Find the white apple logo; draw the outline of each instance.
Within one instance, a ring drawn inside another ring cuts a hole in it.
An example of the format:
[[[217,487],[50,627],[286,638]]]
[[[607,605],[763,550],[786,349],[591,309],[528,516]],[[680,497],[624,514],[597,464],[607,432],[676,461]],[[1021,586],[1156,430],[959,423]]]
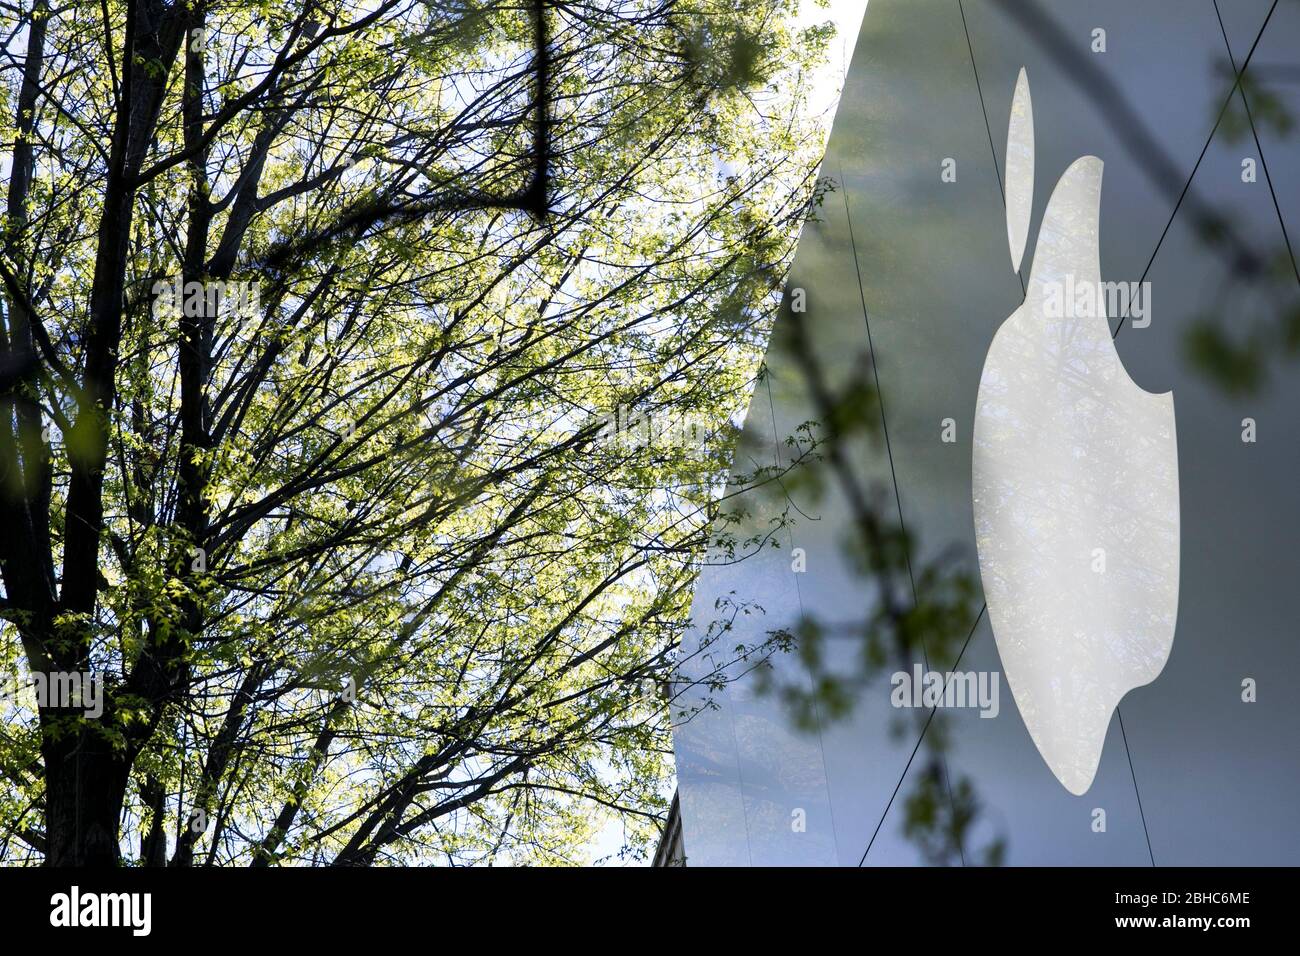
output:
[[[1032,739],[1055,776],[1072,794],[1086,793],[1094,778],[1113,711],[1127,691],[1153,681],[1161,672],[1172,648],[1177,610],[1179,567],[1179,492],[1173,396],[1146,392],[1130,379],[1114,347],[1102,296],[1094,295],[1092,308],[1060,310],[1061,289],[1101,289],[1098,238],[1102,161],[1090,155],[1077,159],[1057,181],[1041,225],[1024,303],[1000,326],[989,348],[979,386],[973,437],[973,500],[979,564],[992,628],[1009,686]],[[1020,70],[1008,134],[1006,200],[1009,244],[1017,270],[1025,246],[1033,195],[1033,123],[1027,76]]]

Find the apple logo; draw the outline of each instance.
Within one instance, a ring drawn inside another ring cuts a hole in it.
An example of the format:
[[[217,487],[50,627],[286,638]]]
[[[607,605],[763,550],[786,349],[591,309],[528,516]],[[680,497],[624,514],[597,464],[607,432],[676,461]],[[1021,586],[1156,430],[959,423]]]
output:
[[[998,328],[987,354],[979,386],[973,434],[973,502],[979,565],[995,640],[1011,692],[1037,749],[1061,784],[1074,795],[1086,793],[1095,775],[1112,714],[1127,691],[1151,682],[1161,673],[1172,647],[1177,612],[1179,569],[1179,488],[1173,395],[1148,393],[1130,379],[1113,344],[1100,277],[1099,214],[1103,162],[1092,155],[1074,161],[1056,183],[1041,223],[1024,302]],[[1009,123],[1006,171],[1006,214],[1013,267],[1018,271],[1028,232],[1033,196],[1033,121],[1027,74],[1020,70]]]

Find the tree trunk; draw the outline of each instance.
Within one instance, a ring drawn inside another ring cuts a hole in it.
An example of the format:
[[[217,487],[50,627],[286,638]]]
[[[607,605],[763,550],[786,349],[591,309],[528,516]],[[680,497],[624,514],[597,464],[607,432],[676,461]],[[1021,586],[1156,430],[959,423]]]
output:
[[[128,4],[121,98],[109,154],[90,300],[83,369],[83,388],[67,450],[69,468],[59,612],[77,617],[76,630],[41,642],[59,670],[90,673],[92,626],[100,585],[100,550],[104,519],[103,484],[110,429],[108,419],[114,408],[129,246],[138,176],[156,127],[171,70],[183,38],[188,6],[153,0]],[[41,722],[46,791],[47,864],[57,866],[116,866],[120,860],[119,825],[135,747],[114,745],[104,729],[113,725],[111,696],[100,720],[89,720],[79,713],[42,708]],[[155,680],[154,664],[146,648],[143,673],[135,682],[154,691],[145,698],[156,709],[171,685]]]
[[[78,717],[43,715],[43,752],[46,782],[45,818],[47,849],[45,864],[49,866],[109,867],[120,864],[120,852],[118,839],[120,820],[129,773],[129,762],[120,748],[114,748],[94,722]],[[72,733],[68,723],[74,720],[81,722],[81,728]],[[61,722],[58,728],[49,726],[56,721]]]

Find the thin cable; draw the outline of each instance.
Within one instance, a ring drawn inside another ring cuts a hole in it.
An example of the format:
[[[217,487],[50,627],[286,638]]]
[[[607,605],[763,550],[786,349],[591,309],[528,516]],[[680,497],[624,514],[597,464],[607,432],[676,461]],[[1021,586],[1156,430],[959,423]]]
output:
[[[1125,747],[1138,805],[1140,817],[1142,823],[1152,867],[1156,866],[1149,832],[1146,821],[1137,780],[1120,709],[1117,704],[1116,711],[1123,741]]]
[[[982,114],[995,171],[995,179],[1005,208],[1005,195],[1000,168],[994,143],[975,58],[962,2],[958,0],[958,5]],[[932,708],[915,746],[874,830],[871,838],[859,862],[859,866],[863,865],[887,816],[934,717],[936,708]],[[871,348],[869,324],[856,248],[850,218],[849,223],[850,240],[854,248],[854,261],[858,276],[859,287],[864,317],[867,326],[868,342]],[[952,671],[956,670],[977,627],[987,609],[984,602],[953,665]],[[951,806],[955,807],[945,758],[943,762],[946,786]],[[891,452],[890,463],[897,499],[898,485]],[[876,385],[877,395],[881,393],[878,376],[874,361],[874,349],[872,349],[873,371],[876,375]],[[1023,278],[1017,272],[1017,277],[1023,295],[1025,290]],[[963,864],[965,866],[964,848],[959,847]],[[883,395],[881,395],[882,424],[884,420]],[[885,428],[886,445],[889,450],[888,432]],[[846,217],[848,217],[847,193],[845,199]],[[900,524],[902,523],[901,500],[899,506]],[[912,575],[909,557],[908,563],[909,579]],[[917,598],[913,580],[914,604]],[[945,690],[952,673],[945,680]],[[841,182],[844,177],[841,170]],[[926,665],[928,671],[928,653]],[[923,641],[923,655],[925,650]]]
[[[1278,0],[1274,0],[1239,72],[1234,69],[1235,75],[1234,84],[1229,91],[1219,112],[1214,125],[1182,190],[1157,243],[1139,280],[1139,285],[1145,281],[1164,240],[1189,190],[1195,176],[1234,95],[1239,87],[1243,76],[1277,5]],[[1117,337],[1128,315],[1127,309],[1120,319],[1112,335],[1112,340]]]
[[[881,414],[882,432],[887,452],[900,526],[906,540],[907,534],[901,504],[901,499],[887,423],[883,394],[881,387],[865,298],[864,286],[859,263],[846,186],[842,190],[847,224],[853,257],[873,374],[874,383]],[[918,599],[910,560],[910,550],[905,550],[904,554],[910,584],[915,605]],[[845,183],[842,167],[840,173],[841,184]],[[921,646],[925,655],[924,640]],[[928,654],[925,662],[928,670]]]
[[[1298,285],[1300,285],[1300,271],[1280,206],[1272,183],[1271,176],[1243,84],[1238,88],[1259,156],[1271,197]],[[1218,0],[1213,0],[1216,14],[1234,75],[1237,71],[1236,63],[1221,15]]]
[[[908,537],[901,502],[901,494],[896,472],[889,433],[883,395],[870,327],[869,317],[849,203],[847,184],[841,167],[839,171],[846,217],[870,356],[877,399],[879,404],[883,435],[886,447],[900,528],[908,545],[903,550],[914,607],[920,605],[910,558],[910,541]],[[956,819],[956,810],[946,758],[940,755],[940,763],[952,814]],[[929,672],[930,666],[926,643],[923,635],[920,640],[925,669]],[[966,864],[963,845],[958,841],[958,852],[963,868]]]
[[[886,806],[860,859],[858,866],[863,866],[868,855],[906,776],[937,710],[937,704],[931,707],[930,714]],[[940,700],[946,695],[947,686],[962,658],[979,623],[985,612],[987,606],[985,603],[981,608],[954,664],[953,669],[946,678]]]
[[[1274,0],[1240,69],[1237,68],[1229,45],[1228,50],[1234,73],[1234,82],[1217,117],[1214,125],[1183,188],[1139,281],[1145,281],[1163,242],[1220,125],[1234,94],[1240,92],[1245,105],[1244,90],[1241,86],[1241,81],[1277,5],[1278,0]],[[1128,761],[1145,838],[1152,867],[1156,866],[1148,827],[1142,803],[1132,757],[1120,709],[1117,704],[1116,712]],[[1256,143],[1272,195],[1273,190],[1257,135]],[[1226,46],[1228,41],[1219,11],[1217,0],[1213,2]],[[1112,335],[1113,340],[1117,337],[1128,314],[1126,309]],[[1292,248],[1283,223],[1282,228],[1289,253]],[[1278,206],[1277,213],[1281,223],[1281,212]],[[1245,107],[1249,120],[1249,106]],[[1300,272],[1296,279],[1300,284]],[[1274,194],[1275,208],[1278,203]],[[1255,128],[1251,120],[1252,133]]]
[[[999,164],[997,151],[991,132],[991,127],[988,116],[970,36],[964,11],[962,0],[958,0],[958,4],[967,46],[980,104],[998,186],[1004,209],[1006,205],[1005,191]],[[1023,294],[1026,292],[1023,278],[1017,270],[1016,274]]]
[[[1240,70],[1236,74],[1233,86],[1228,95],[1197,161],[1185,184],[1177,202],[1143,273],[1141,281],[1145,279],[1176,214],[1188,192],[1193,178],[1220,124],[1225,111],[1239,85],[1244,74],[1277,5],[1277,0],[1274,0]],[[930,725],[930,720],[927,720],[909,759],[879,820],[867,847],[858,865],[863,865],[897,794]],[[988,122],[977,71],[974,61],[973,48],[970,44],[969,33],[967,29],[962,0],[957,0],[961,14],[976,83],[977,92],[980,98],[982,111],[985,117],[986,132],[992,149],[992,141],[991,132]],[[1148,850],[1154,867],[1154,856],[1152,851],[1144,814],[1142,807],[1131,756],[1123,729],[1121,717],[1121,731],[1133,779],[1144,831],[1147,835]],[[987,609],[987,602],[982,607],[957,659],[953,666],[954,671],[959,664],[974,631]],[[1112,335],[1113,340],[1117,336],[1123,324],[1123,318],[1127,316],[1127,311]],[[1000,194],[1004,195],[999,171],[998,180]],[[996,155],[994,155],[995,169],[997,166]]]

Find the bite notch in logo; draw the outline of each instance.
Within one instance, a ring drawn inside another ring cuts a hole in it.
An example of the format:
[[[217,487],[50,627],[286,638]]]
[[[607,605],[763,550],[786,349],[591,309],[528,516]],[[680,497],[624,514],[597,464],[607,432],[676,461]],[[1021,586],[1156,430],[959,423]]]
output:
[[[1059,781],[1073,794],[1086,793],[1094,779],[1112,714],[1127,691],[1151,682],[1161,673],[1172,647],[1177,611],[1179,568],[1179,491],[1173,395],[1147,393],[1130,379],[1116,351],[1102,294],[1087,297],[1084,308],[1054,309],[1063,288],[1100,290],[1099,215],[1103,163],[1093,155],[1074,160],[1055,185],[1040,226],[1025,299],[995,333],[983,367],[975,413],[972,488],[979,565],[991,624],[1009,687],[1035,745]],[[1018,271],[1026,244],[1033,198],[1034,143],[1032,107],[1026,73],[1020,70],[1009,123],[1006,168],[1007,229],[1013,267]]]

